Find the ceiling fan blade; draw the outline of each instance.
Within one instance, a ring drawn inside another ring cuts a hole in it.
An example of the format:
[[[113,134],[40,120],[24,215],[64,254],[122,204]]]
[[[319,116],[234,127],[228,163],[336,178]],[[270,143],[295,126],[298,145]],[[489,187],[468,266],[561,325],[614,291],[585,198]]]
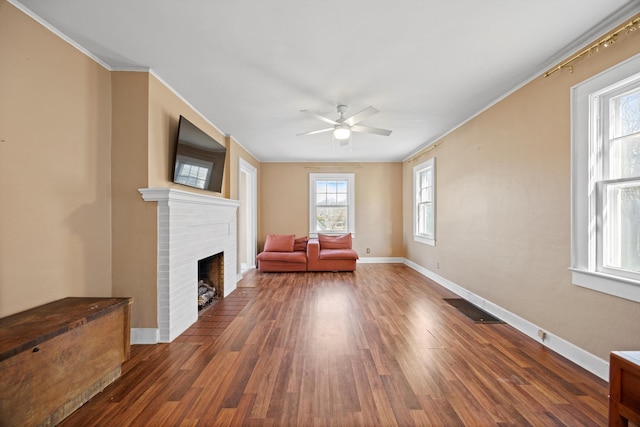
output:
[[[332,128],[327,128],[313,131],[297,134],[297,136],[310,135],[321,133],[334,130],[333,126]]]
[[[310,115],[320,120],[330,124],[335,125],[339,124],[339,123],[331,119],[309,110],[299,110],[302,112]]]
[[[378,113],[378,110],[371,106],[369,106],[363,110],[348,117],[341,122],[348,125],[348,126],[352,126],[357,123],[374,114]]]
[[[382,129],[359,125],[354,125],[350,127],[351,131],[355,132],[366,133],[381,135],[385,136],[389,136],[392,132],[391,130]]]

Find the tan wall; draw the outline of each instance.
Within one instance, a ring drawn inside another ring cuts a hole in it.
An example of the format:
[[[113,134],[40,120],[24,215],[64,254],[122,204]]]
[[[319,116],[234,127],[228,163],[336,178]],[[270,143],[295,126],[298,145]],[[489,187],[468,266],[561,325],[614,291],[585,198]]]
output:
[[[298,163],[263,163],[261,169],[261,178],[259,184],[259,190],[261,197],[259,220],[259,248],[263,246],[266,234],[294,234],[298,236],[309,235],[309,173],[355,173],[356,234],[353,245],[361,257],[403,257],[402,236],[402,194],[398,190],[402,185],[402,163],[361,163],[354,167],[346,164],[332,168],[327,164],[315,169],[312,164]],[[367,254],[365,249],[370,247],[371,253]]]
[[[179,116],[182,115],[221,144],[226,145],[225,135],[204,119],[177,95],[152,74],[149,79],[149,187],[170,187],[180,190],[212,195],[212,192],[172,183],[173,172],[172,168],[174,159]],[[221,197],[228,197],[229,155],[228,153],[225,165],[225,176],[223,182],[223,192],[214,194]]]
[[[229,198],[236,200],[238,200],[238,192],[239,184],[238,180],[239,174],[239,159],[241,158],[245,161],[257,169],[258,181],[260,178],[261,163],[250,153],[232,137],[227,137],[227,138],[228,156],[228,164],[226,169],[227,173],[226,176],[230,186]]]
[[[157,327],[157,319],[156,287],[157,281],[157,207],[155,203],[144,203],[138,189],[148,187],[148,152],[149,130],[148,124],[149,84],[149,74],[138,72],[112,72],[113,129],[112,150],[112,196],[113,214],[112,218],[113,230],[112,236],[113,246],[113,296],[123,296],[134,297],[134,303],[132,307],[132,327]]]
[[[5,1],[0,0],[0,138],[7,141],[0,143],[0,317],[68,296],[111,296],[111,200],[110,195],[111,81],[109,72]]]
[[[628,333],[640,324],[640,311],[636,303],[571,285],[570,257],[570,87],[640,51],[640,34],[624,37],[615,46],[576,64],[573,74],[563,70],[546,78],[540,77],[439,141],[434,149],[415,161],[404,162],[404,234],[407,258],[459,285],[605,360],[611,350],[640,349],[640,335]],[[432,248],[412,241],[412,167],[431,156],[436,156],[437,199],[436,246]]]

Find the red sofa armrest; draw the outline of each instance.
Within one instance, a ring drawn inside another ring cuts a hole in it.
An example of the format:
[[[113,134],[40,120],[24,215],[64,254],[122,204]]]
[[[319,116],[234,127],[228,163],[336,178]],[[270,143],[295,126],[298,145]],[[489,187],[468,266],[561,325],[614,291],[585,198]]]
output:
[[[319,267],[319,256],[320,248],[319,241],[316,237],[308,240],[307,247],[307,267],[308,271],[316,271]]]

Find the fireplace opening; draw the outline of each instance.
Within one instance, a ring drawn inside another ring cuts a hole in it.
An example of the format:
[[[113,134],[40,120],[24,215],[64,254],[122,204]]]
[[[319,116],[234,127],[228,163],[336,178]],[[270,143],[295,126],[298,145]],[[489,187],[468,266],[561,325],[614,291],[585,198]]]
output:
[[[216,303],[219,299],[223,298],[224,292],[224,251],[205,258],[198,261],[198,309],[199,311]]]

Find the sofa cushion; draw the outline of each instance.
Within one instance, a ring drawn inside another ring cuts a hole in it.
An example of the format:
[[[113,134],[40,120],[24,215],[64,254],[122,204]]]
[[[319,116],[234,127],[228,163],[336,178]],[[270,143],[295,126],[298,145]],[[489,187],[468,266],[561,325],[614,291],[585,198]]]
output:
[[[320,243],[320,249],[351,249],[352,245],[352,237],[350,233],[342,235],[327,235],[318,233],[318,239]]]
[[[299,263],[306,264],[307,260],[306,253],[299,251],[294,251],[290,252],[263,252],[258,255],[257,258],[260,261],[274,261],[292,263]]]
[[[295,235],[282,235],[268,234],[266,240],[264,250],[266,252],[292,252],[294,247]]]
[[[296,251],[306,251],[308,241],[308,237],[307,236],[303,236],[303,237],[296,238],[294,241],[294,246],[293,250]]]
[[[321,260],[355,260],[359,258],[357,254],[354,250],[350,249],[321,249],[318,258]]]

